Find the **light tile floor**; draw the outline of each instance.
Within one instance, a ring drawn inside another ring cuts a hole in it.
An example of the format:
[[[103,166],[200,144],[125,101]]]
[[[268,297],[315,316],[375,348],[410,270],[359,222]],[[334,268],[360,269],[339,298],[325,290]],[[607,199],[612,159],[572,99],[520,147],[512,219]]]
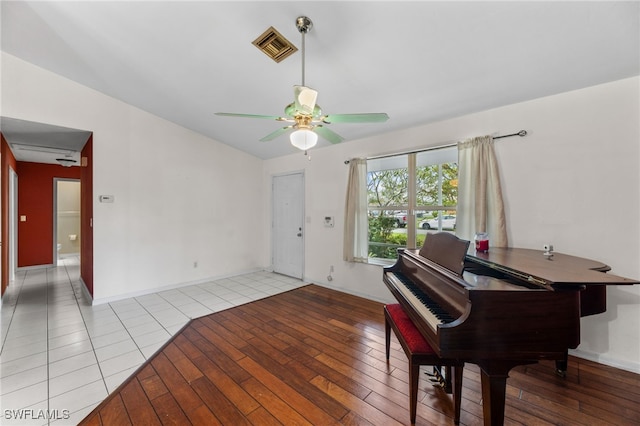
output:
[[[94,306],[89,305],[82,296],[79,278],[79,258],[69,257],[60,260],[57,268],[33,269],[19,272],[3,298],[0,323],[0,425],[75,425],[114,390],[191,319],[293,289],[306,284],[300,280],[268,272],[257,272]]]

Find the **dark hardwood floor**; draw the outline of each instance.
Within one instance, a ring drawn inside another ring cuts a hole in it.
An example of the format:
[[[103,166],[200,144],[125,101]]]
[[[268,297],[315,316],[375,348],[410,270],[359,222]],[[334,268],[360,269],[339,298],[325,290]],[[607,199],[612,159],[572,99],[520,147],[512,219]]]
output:
[[[393,335],[391,361],[387,365],[384,349],[384,322],[382,304],[313,285],[304,287],[194,320],[84,419],[82,425],[152,425],[156,424],[233,425],[382,425],[409,424],[407,360]],[[567,378],[554,375],[554,363],[548,362],[514,368],[508,380],[505,425],[640,425],[640,375],[576,358],[570,357]],[[453,425],[453,408],[450,396],[431,386],[425,375],[420,384],[416,425]],[[464,373],[461,421],[462,425],[482,425],[482,412],[479,369],[468,363]]]

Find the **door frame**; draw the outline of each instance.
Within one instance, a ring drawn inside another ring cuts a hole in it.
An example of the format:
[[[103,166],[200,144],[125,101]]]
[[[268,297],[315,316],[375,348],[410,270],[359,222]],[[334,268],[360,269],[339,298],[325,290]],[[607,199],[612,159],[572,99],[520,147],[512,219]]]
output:
[[[18,216],[18,176],[16,171],[11,167],[9,167],[9,178],[8,211],[8,225],[9,229],[8,236],[9,241],[8,250],[8,284],[15,281],[15,275],[17,268],[18,238],[17,240]]]
[[[57,250],[58,230],[58,183],[63,181],[70,182],[76,182],[78,185],[78,199],[80,199],[81,193],[81,179],[67,178],[60,178],[56,177],[53,181],[53,266],[56,267],[58,266],[58,254]],[[80,214],[78,219],[80,227],[80,222],[82,215],[82,206],[80,202]],[[80,235],[80,228],[78,231]]]

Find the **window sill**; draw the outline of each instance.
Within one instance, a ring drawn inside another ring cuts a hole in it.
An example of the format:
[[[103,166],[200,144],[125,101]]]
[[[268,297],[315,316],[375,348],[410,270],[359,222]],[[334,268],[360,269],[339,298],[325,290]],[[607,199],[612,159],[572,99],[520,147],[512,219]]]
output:
[[[391,259],[373,258],[369,258],[367,262],[367,264],[375,265],[378,266],[382,266],[384,267],[393,265],[396,261],[396,259]]]

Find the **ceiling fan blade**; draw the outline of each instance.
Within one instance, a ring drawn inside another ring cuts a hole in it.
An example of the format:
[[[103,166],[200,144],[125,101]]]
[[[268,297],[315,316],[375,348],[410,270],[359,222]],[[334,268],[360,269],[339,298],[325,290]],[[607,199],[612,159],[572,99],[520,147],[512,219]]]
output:
[[[316,103],[318,92],[315,90],[308,87],[298,85],[294,85],[294,97],[295,109],[297,112],[309,115],[313,114]]]
[[[360,113],[358,114],[332,114],[324,116],[322,119],[323,122],[328,124],[331,123],[369,123],[384,122],[390,119],[386,113]]]
[[[320,136],[327,140],[333,144],[340,143],[345,139],[333,131],[321,125],[316,125],[313,130]]]
[[[286,126],[275,131],[260,139],[263,142],[272,140],[281,135],[285,133],[294,126]]]
[[[286,120],[281,117],[275,116],[260,115],[250,114],[232,113],[218,112],[214,115],[223,116],[236,117],[249,118],[268,119],[282,121]]]

